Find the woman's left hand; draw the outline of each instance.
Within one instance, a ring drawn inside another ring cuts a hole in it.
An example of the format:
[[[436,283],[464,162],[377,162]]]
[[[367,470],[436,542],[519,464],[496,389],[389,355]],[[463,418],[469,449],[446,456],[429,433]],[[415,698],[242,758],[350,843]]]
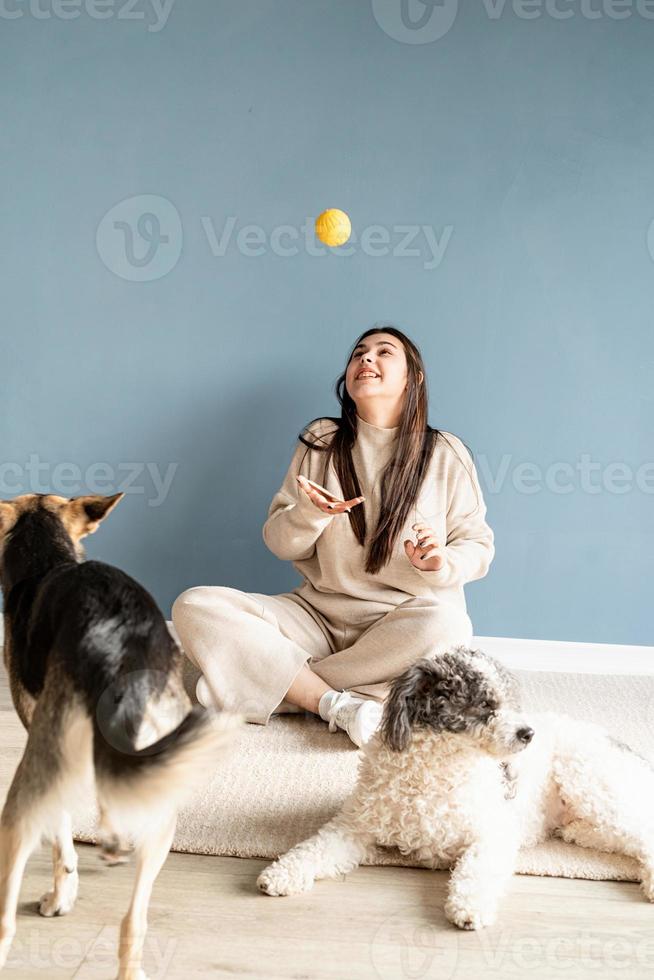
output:
[[[408,539],[404,541],[405,553],[413,565],[419,569],[429,571],[437,571],[442,567],[444,560],[441,547],[436,539],[434,529],[423,523],[417,523],[411,527],[416,533],[417,541],[415,545]]]

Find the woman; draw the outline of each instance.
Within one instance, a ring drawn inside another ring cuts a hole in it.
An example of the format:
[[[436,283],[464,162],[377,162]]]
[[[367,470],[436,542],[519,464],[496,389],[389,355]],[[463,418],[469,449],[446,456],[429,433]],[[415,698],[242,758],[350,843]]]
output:
[[[203,673],[196,691],[205,706],[212,701],[242,713],[248,721],[265,725],[272,713],[308,710],[347,732],[354,743],[361,746],[377,728],[389,683],[417,659],[472,640],[473,630],[466,608],[463,585],[484,576],[494,555],[494,534],[485,521],[486,510],[474,465],[462,441],[450,433],[432,429],[427,422],[428,403],[423,362],[418,348],[399,330],[387,326],[366,331],[358,340],[336,385],[342,417],[316,419],[304,430],[280,491],[274,497],[262,532],[266,544],[277,557],[292,562],[305,581],[290,593],[270,596],[221,587],[198,587],[187,590],[175,601],[172,614],[183,648]],[[327,494],[315,488],[309,481],[320,484]]]

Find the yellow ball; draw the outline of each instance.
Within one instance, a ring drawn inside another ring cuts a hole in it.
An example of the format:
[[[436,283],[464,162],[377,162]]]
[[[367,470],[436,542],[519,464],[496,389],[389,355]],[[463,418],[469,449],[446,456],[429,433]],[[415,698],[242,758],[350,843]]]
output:
[[[324,243],[331,247],[339,246],[347,242],[351,234],[351,223],[349,217],[344,211],[337,209],[327,209],[317,217],[315,224],[315,229],[317,237]]]

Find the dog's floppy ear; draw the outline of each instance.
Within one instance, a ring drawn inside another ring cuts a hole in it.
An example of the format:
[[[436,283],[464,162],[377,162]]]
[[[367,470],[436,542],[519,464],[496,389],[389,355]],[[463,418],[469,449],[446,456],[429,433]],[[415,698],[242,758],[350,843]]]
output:
[[[384,711],[380,730],[381,740],[393,750],[399,752],[403,751],[408,747],[415,724],[426,719],[431,713],[431,694],[434,690],[440,674],[435,662],[423,659],[410,667],[394,681],[384,706]]]
[[[118,493],[112,496],[90,495],[73,498],[64,505],[61,512],[61,519],[70,535],[76,540],[96,531],[100,523],[111,511],[123,497],[125,493]]]
[[[10,501],[0,500],[0,536],[5,535],[11,528],[15,522],[18,515],[16,509]]]

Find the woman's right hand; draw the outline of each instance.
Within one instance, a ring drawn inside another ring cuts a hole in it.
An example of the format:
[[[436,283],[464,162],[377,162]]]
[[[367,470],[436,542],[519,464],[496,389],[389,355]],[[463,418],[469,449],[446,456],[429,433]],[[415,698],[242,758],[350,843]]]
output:
[[[365,500],[363,496],[357,497],[347,501],[343,501],[325,491],[317,491],[304,476],[297,476],[296,478],[299,486],[317,508],[326,513],[331,515],[337,513],[350,512],[351,508]]]

